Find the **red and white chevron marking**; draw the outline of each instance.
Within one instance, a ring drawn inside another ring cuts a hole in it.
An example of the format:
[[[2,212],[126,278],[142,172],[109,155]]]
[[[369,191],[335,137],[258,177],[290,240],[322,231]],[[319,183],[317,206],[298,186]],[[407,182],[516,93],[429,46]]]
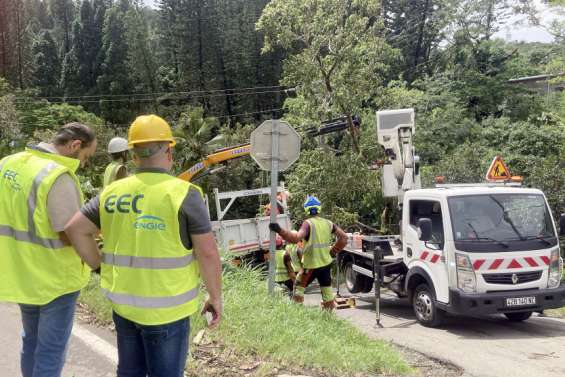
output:
[[[420,260],[427,261],[433,264],[437,263],[437,262],[441,261],[441,254],[437,254],[432,252],[427,251],[423,251],[420,255]]]
[[[512,269],[536,267],[544,267],[549,265],[551,259],[547,256],[534,256],[530,257],[503,258],[485,259],[475,259],[473,262],[473,267],[475,271],[497,270]]]

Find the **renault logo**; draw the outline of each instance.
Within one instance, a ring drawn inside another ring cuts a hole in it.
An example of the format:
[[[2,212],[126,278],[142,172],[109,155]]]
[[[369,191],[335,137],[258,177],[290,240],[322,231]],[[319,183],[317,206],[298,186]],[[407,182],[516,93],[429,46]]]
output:
[[[519,279],[517,274],[512,274],[511,279],[513,284],[517,284],[519,280]]]

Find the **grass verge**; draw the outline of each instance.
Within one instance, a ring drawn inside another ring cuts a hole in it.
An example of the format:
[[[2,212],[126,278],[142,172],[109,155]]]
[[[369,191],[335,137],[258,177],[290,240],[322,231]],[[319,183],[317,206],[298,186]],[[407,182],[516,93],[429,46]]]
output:
[[[368,373],[403,374],[408,373],[412,370],[401,358],[398,353],[382,341],[372,340],[349,323],[317,308],[310,308],[294,304],[280,294],[273,296],[268,294],[266,284],[258,271],[245,268],[227,268],[224,274],[224,318],[219,329],[209,335],[242,352],[250,353],[284,363],[288,362],[308,368],[322,369],[336,376],[354,375],[358,373]]]
[[[78,299],[79,303],[94,315],[96,322],[102,325],[110,325],[112,322],[112,312],[110,302],[100,293],[100,277],[98,274],[92,273],[91,278],[88,284],[81,292]]]
[[[260,272],[249,268],[225,266],[223,279],[224,285],[224,315],[220,327],[213,331],[206,331],[206,336],[214,342],[220,343],[233,350],[242,358],[252,358],[268,361],[270,365],[284,365],[320,371],[323,376],[351,376],[380,374],[395,375],[411,373],[411,369],[398,353],[383,341],[371,339],[347,322],[317,308],[304,307],[293,303],[281,294],[269,295],[266,284]],[[109,303],[100,293],[98,275],[93,274],[88,286],[83,289],[79,301],[95,315],[98,323],[105,324],[111,323],[111,309]],[[199,315],[194,315],[191,322],[191,336],[194,337],[204,326],[204,319]],[[196,352],[196,347],[190,349]]]

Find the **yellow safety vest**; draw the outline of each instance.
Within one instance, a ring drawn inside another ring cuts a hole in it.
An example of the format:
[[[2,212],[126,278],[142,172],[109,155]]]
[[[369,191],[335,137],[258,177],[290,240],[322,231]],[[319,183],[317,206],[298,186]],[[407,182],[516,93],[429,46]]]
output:
[[[307,220],[310,231],[308,241],[305,242],[303,252],[303,264],[305,269],[313,269],[323,267],[332,263],[332,258],[330,253],[332,237],[331,233],[333,226],[333,222],[320,217],[316,216]]]
[[[284,260],[285,250],[283,249],[278,249],[276,250],[275,251],[275,282],[282,282],[286,281],[290,279]]]
[[[116,179],[117,174],[120,168],[124,166],[124,165],[116,161],[113,161],[106,167],[103,180],[103,187],[105,187],[109,185],[115,181]]]
[[[302,266],[302,261],[298,254],[298,245],[296,244],[287,244],[286,249],[286,250],[289,254],[291,259],[291,262],[294,272],[299,272]]]
[[[49,218],[47,204],[48,194],[57,178],[63,174],[69,174],[75,182],[80,193],[80,184],[74,173],[80,164],[79,160],[50,153],[44,153],[31,149],[6,157],[0,161],[0,301],[7,301],[25,304],[44,305],[62,295],[80,290],[87,284],[91,270],[84,264],[71,246],[65,246],[58,233],[53,230]]]
[[[180,239],[178,215],[181,206],[191,187],[198,187],[167,174],[144,172],[114,182],[103,190],[100,200],[101,230],[104,240],[101,270],[101,288],[112,304],[114,311],[123,317],[143,325],[156,325],[170,323],[193,314],[198,308],[199,269],[192,250],[187,250]]]

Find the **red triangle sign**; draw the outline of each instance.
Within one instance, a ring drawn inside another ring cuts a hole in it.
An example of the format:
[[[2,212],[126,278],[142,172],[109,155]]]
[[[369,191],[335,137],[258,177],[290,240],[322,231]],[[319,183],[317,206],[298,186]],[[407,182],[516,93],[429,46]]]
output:
[[[503,181],[510,180],[511,176],[510,171],[500,156],[495,156],[487,172],[486,176],[486,180],[491,181]]]

